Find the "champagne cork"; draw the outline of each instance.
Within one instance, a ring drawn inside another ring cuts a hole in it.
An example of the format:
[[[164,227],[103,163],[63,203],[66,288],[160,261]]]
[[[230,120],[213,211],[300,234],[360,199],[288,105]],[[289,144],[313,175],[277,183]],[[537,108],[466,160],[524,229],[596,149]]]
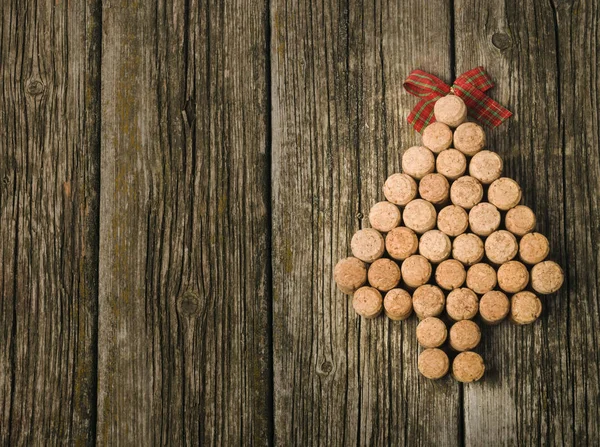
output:
[[[442,209],[438,214],[437,225],[439,230],[449,236],[454,237],[464,233],[468,227],[468,214],[462,207],[454,205],[449,205]]]
[[[536,292],[543,294],[550,294],[556,292],[562,285],[564,281],[564,275],[560,266],[556,263],[552,261],[544,261],[534,266],[531,271],[531,285]]]
[[[499,324],[508,314],[510,310],[510,303],[507,297],[503,292],[497,291],[490,291],[483,295],[479,303],[479,313],[484,322],[491,325]]]
[[[384,185],[383,190],[384,195],[389,202],[397,205],[404,206],[416,197],[417,191],[417,185],[414,179],[408,175],[403,173],[397,173],[389,176]]]
[[[412,298],[408,292],[399,288],[394,288],[387,292],[384,299],[384,303],[385,315],[392,320],[398,321],[407,319],[412,314]]]
[[[484,184],[489,184],[500,177],[503,167],[503,163],[501,158],[497,153],[485,150],[474,155],[469,164],[469,174]]]
[[[446,124],[439,122],[434,122],[425,128],[422,135],[422,144],[433,152],[438,153],[448,148],[452,145],[453,137],[453,132]]]
[[[456,128],[453,136],[455,148],[463,153],[467,156],[472,156],[483,149],[485,146],[486,140],[485,133],[482,127],[475,123],[471,122],[465,122]]]
[[[427,231],[435,228],[437,218],[436,211],[433,205],[425,200],[419,199],[415,199],[407,204],[404,210],[404,225],[419,234],[425,233]]]
[[[402,157],[402,170],[407,174],[416,179],[422,179],[425,175],[434,171],[435,165],[435,158],[432,152],[424,146],[413,146],[405,151]]]
[[[354,257],[348,257],[339,261],[334,268],[334,279],[339,289],[344,293],[350,295],[354,293],[359,288],[365,284],[367,280],[367,267],[364,262]]]
[[[486,202],[482,202],[474,206],[469,213],[469,222],[471,230],[474,233],[481,236],[488,236],[499,228],[501,221],[501,215],[497,208],[492,204]]]
[[[522,236],[534,230],[536,223],[536,217],[533,211],[525,205],[518,205],[507,212],[505,220],[506,229],[514,234],[518,236]]]
[[[443,292],[439,287],[432,285],[426,284],[417,288],[413,294],[413,308],[418,318],[423,319],[428,317],[440,315],[443,311],[445,304],[445,297]]]
[[[528,264],[536,264],[541,262],[549,255],[549,243],[547,238],[540,233],[528,233],[521,238],[519,245],[519,255],[522,261]]]
[[[458,150],[451,148],[439,153],[436,160],[436,171],[449,179],[454,180],[462,176],[466,170],[467,164],[465,156]]]
[[[376,230],[371,228],[366,228],[356,232],[352,238],[351,243],[351,249],[354,256],[355,257],[365,262],[370,263],[381,257],[383,255],[385,248],[385,244],[383,236]]]
[[[454,239],[452,253],[453,258],[461,262],[466,265],[472,265],[482,261],[484,254],[484,245],[481,239],[477,235],[470,233],[464,233]]]
[[[479,305],[477,296],[473,291],[468,288],[459,288],[453,290],[448,294],[446,302],[446,311],[449,317],[456,321],[467,320],[474,318],[477,314]]]
[[[441,122],[453,128],[457,127],[465,121],[467,114],[467,108],[464,102],[460,97],[450,94],[437,100],[434,106],[434,115],[437,122]]]
[[[375,261],[369,266],[368,273],[368,281],[371,286],[381,291],[386,292],[396,287],[400,281],[401,277],[401,271],[397,264],[393,260],[382,258]]]
[[[542,303],[536,295],[528,291],[522,291],[512,296],[511,301],[510,317],[511,321],[517,324],[522,325],[533,323],[540,316],[542,309]]]
[[[451,326],[449,333],[449,341],[452,348],[457,351],[468,351],[474,349],[479,343],[481,338],[481,334],[479,326],[471,320],[466,319],[458,321]]]
[[[401,274],[405,284],[411,288],[416,288],[428,282],[430,278],[432,271],[431,265],[427,259],[420,255],[412,255],[404,260],[401,267]]]
[[[466,281],[467,287],[471,289],[478,294],[484,294],[494,289],[497,282],[496,270],[488,264],[484,263],[479,263],[471,266],[467,272]]]
[[[416,329],[416,335],[418,343],[425,348],[436,348],[442,345],[445,341],[447,337],[447,328],[443,321],[435,317],[429,317],[421,320]]]
[[[481,183],[473,177],[469,176],[462,176],[453,182],[451,186],[450,193],[451,202],[455,205],[469,210],[479,203],[483,197],[483,188]]]
[[[500,266],[497,274],[499,287],[507,293],[516,293],[525,289],[529,282],[529,273],[525,265],[517,261],[509,261]]]
[[[421,198],[437,205],[444,203],[448,200],[450,186],[445,176],[438,173],[432,173],[426,175],[420,180],[418,188],[419,192]]]
[[[450,240],[446,234],[438,230],[430,230],[422,235],[419,242],[419,253],[426,258],[432,263],[437,264],[447,259],[451,252],[452,245]]]
[[[485,365],[481,356],[475,352],[469,351],[462,352],[455,357],[452,366],[452,376],[458,381],[464,383],[469,383],[480,380],[483,376],[485,372]]]
[[[369,319],[377,317],[381,312],[383,305],[382,296],[378,290],[372,287],[365,286],[358,289],[353,296],[353,308],[357,314],[365,318]]]
[[[489,261],[499,265],[507,262],[513,259],[516,255],[518,251],[518,244],[516,239],[513,234],[505,230],[500,230],[491,234],[485,241],[485,253]]]
[[[399,208],[394,203],[383,201],[375,204],[371,209],[369,215],[369,221],[372,227],[373,228],[381,232],[386,233],[399,225],[401,221],[401,213]]]
[[[385,238],[385,247],[389,255],[394,259],[399,260],[403,260],[416,253],[418,248],[418,239],[415,233],[411,229],[404,227],[397,227],[388,232]]]
[[[446,375],[449,369],[449,359],[445,352],[437,348],[426,349],[418,355],[418,368],[420,373],[428,379],[439,379]]]
[[[438,265],[435,272],[435,279],[437,284],[443,289],[448,290],[452,290],[461,286],[462,286],[466,278],[466,272],[462,263],[454,259],[448,259]]]
[[[520,201],[522,196],[521,189],[518,183],[512,179],[506,177],[502,177],[494,181],[490,186],[488,192],[488,200],[499,209],[505,211],[509,210],[514,207],[517,206]]]

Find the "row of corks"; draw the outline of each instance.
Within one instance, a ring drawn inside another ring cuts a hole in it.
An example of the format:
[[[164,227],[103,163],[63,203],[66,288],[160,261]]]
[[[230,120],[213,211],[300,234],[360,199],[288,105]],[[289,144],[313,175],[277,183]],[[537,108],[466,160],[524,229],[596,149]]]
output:
[[[485,150],[485,134],[478,124],[465,122],[466,110],[460,98],[450,95],[436,102],[435,113],[437,121],[426,128],[423,134],[423,146],[410,147],[402,156],[402,173],[393,174],[386,180],[383,190],[386,200],[373,206],[369,214],[370,228],[359,230],[352,238],[351,247],[353,256],[342,260],[335,267],[334,276],[339,288],[346,294],[353,294],[353,306],[358,315],[371,319],[383,312],[392,320],[404,320],[414,312],[421,321],[417,328],[417,340],[424,349],[419,356],[418,367],[423,376],[434,379],[444,376],[449,371],[449,358],[442,348],[446,341],[452,351],[459,352],[452,362],[452,375],[461,382],[479,380],[485,369],[483,359],[472,350],[479,344],[481,333],[473,319],[478,315],[487,324],[498,324],[507,317],[516,324],[530,324],[539,317],[543,306],[537,295],[553,293],[563,284],[563,272],[557,263],[545,260],[550,250],[548,240],[541,234],[535,232],[536,218],[532,210],[520,204],[522,194],[518,182],[502,176],[503,162],[498,154]],[[443,311],[453,323],[449,331],[440,317]]]

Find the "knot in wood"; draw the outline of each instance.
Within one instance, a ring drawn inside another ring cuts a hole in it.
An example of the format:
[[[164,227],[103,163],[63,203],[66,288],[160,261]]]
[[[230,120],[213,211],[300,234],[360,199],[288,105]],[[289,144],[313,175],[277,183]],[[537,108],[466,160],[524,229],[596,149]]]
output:
[[[513,44],[509,35],[503,32],[498,32],[493,34],[492,39],[492,44],[498,49],[502,51],[508,49]]]
[[[331,373],[333,369],[333,364],[329,361],[323,361],[319,367],[318,372],[321,375],[327,375]]]
[[[39,80],[30,80],[27,86],[27,93],[32,96],[38,96],[43,94],[45,90],[45,87],[43,83]]]
[[[177,301],[177,310],[181,315],[190,317],[195,316],[199,312],[200,302],[198,295],[193,292],[189,291],[183,294]]]

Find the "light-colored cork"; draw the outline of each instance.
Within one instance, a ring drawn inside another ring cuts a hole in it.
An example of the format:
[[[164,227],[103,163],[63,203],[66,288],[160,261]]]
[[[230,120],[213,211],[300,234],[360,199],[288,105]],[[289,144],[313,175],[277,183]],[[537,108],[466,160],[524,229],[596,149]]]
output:
[[[452,257],[466,265],[472,265],[482,261],[484,254],[484,244],[480,237],[472,233],[465,233],[456,237],[453,242]]]
[[[445,352],[437,348],[429,348],[420,353],[418,359],[418,368],[420,373],[427,378],[435,380],[443,377],[448,373],[449,367],[449,359]]]
[[[481,356],[475,352],[467,351],[468,352],[463,352],[457,355],[454,360],[452,366],[452,376],[458,381],[464,383],[469,383],[480,380],[483,376],[485,372],[485,365]]]
[[[421,320],[416,329],[416,335],[418,343],[425,348],[436,348],[442,345],[445,341],[447,337],[447,328],[443,321],[435,317],[429,317]]]
[[[386,258],[382,258],[373,262],[368,269],[368,280],[370,285],[383,292],[389,291],[397,286],[401,278],[401,272],[399,266],[395,261]]]
[[[479,312],[482,320],[488,324],[493,325],[499,324],[503,320],[506,318],[510,310],[510,302],[507,296],[502,291],[490,291],[483,295],[483,296],[479,302]]]
[[[548,255],[550,249],[548,239],[540,233],[528,233],[522,237],[519,243],[519,256],[522,261],[528,264],[536,264],[543,261]]]
[[[484,184],[489,184],[500,177],[503,167],[503,163],[501,157],[496,153],[485,150],[474,155],[469,164],[469,174]]]
[[[452,145],[453,137],[453,132],[446,124],[439,122],[434,122],[425,128],[422,135],[422,144],[433,152],[438,153],[448,148]]]
[[[438,173],[432,173],[426,175],[420,180],[418,188],[420,197],[425,200],[437,205],[442,204],[448,200],[450,186],[446,177]]]
[[[525,265],[520,262],[512,260],[503,264],[498,269],[498,284],[501,289],[508,293],[516,293],[525,289],[529,282],[529,273]]]
[[[437,264],[447,259],[451,253],[452,245],[448,236],[439,230],[431,230],[424,233],[421,237],[419,243],[419,253],[429,260],[432,263]]]
[[[492,203],[482,202],[473,207],[469,212],[469,222],[471,231],[476,234],[482,236],[488,236],[499,228],[501,221],[501,215],[497,208]]]
[[[451,148],[439,153],[436,160],[436,171],[449,179],[454,180],[462,176],[466,172],[467,162],[465,156],[458,150]]]
[[[381,294],[378,290],[372,287],[365,286],[360,288],[354,293],[353,300],[353,308],[357,314],[369,319],[377,317],[381,312],[383,308],[383,302]]]
[[[416,253],[418,249],[418,238],[413,230],[406,227],[397,227],[388,232],[385,238],[385,246],[388,253],[391,257],[397,260],[403,260]]]
[[[550,294],[555,292],[560,289],[564,281],[564,274],[560,266],[556,263],[552,261],[545,261],[538,264],[534,265],[531,271],[531,285],[535,291],[541,294]]]
[[[534,230],[536,225],[536,217],[533,211],[525,205],[518,205],[508,211],[505,217],[505,225],[507,230],[518,236],[522,236]]]
[[[542,311],[542,304],[539,298],[534,293],[527,291],[522,291],[512,296],[511,299],[510,320],[516,324],[523,325],[532,323],[538,319]]]
[[[412,299],[410,294],[405,290],[398,288],[394,288],[386,293],[384,300],[384,307],[386,316],[392,320],[399,321],[407,319],[412,314]]]
[[[422,319],[433,316],[438,316],[443,312],[445,305],[445,296],[442,290],[435,285],[425,284],[416,289],[413,294],[413,308],[418,318]]]
[[[435,272],[435,278],[437,285],[446,290],[452,290],[461,286],[462,286],[466,278],[466,272],[464,266],[460,261],[453,259],[448,259],[438,265]]]
[[[339,261],[334,268],[334,279],[339,289],[344,293],[350,295],[354,293],[357,289],[365,284],[367,280],[367,265],[362,261],[354,257],[347,257]]]
[[[521,199],[522,195],[521,189],[518,183],[512,179],[506,177],[502,177],[492,182],[488,190],[488,198],[489,202],[495,205],[500,210],[506,211],[518,205]]]
[[[381,257],[385,250],[385,242],[383,236],[376,230],[371,228],[368,228],[357,231],[353,236],[351,242],[351,249],[354,256],[355,257],[365,262],[370,263]]]
[[[402,173],[396,173],[389,176],[383,187],[383,191],[384,195],[389,202],[397,205],[404,206],[416,197],[417,193],[417,184],[413,178],[406,174]]]
[[[403,215],[404,221],[404,225],[419,234],[425,233],[427,231],[435,228],[437,219],[436,211],[433,205],[428,201],[421,199],[416,199],[406,204]]]
[[[398,226],[401,222],[401,212],[397,205],[387,201],[383,201],[375,204],[371,209],[369,215],[369,220],[371,227],[381,232],[386,233]]]
[[[488,264],[484,263],[478,263],[471,266],[467,272],[466,281],[466,286],[478,294],[484,294],[494,289],[497,283],[496,270]]]
[[[416,288],[428,282],[431,276],[432,270],[430,262],[424,257],[420,255],[412,255],[404,260],[401,267],[401,272],[404,283],[409,287]]]
[[[475,123],[471,122],[466,122],[457,127],[453,136],[455,148],[468,156],[473,156],[485,147],[486,140],[485,133],[482,127]]]
[[[450,189],[450,199],[453,204],[468,210],[474,206],[481,202],[484,193],[482,184],[476,179],[470,176],[462,176],[453,182]]]
[[[498,265],[505,263],[513,259],[517,255],[518,249],[518,244],[514,235],[506,230],[498,230],[488,236],[485,242],[485,254],[489,261]]]
[[[454,205],[450,205],[443,208],[438,214],[437,223],[438,229],[447,235],[453,237],[457,236],[465,232],[468,227],[468,214],[462,207]]]
[[[457,351],[466,351],[474,349],[479,343],[481,339],[481,332],[479,326],[474,322],[472,320],[464,319],[453,324],[449,332],[449,341],[452,348]]]
[[[477,314],[478,310],[478,297],[470,288],[458,288],[451,291],[448,295],[446,301],[446,311],[449,317],[456,321],[466,320],[474,318]]]
[[[434,171],[435,167],[435,158],[432,152],[424,146],[413,146],[405,151],[402,157],[402,168],[403,172],[416,179],[422,179],[425,175]]]
[[[467,108],[464,102],[460,97],[451,94],[437,100],[434,106],[434,115],[437,122],[442,122],[450,127],[455,128],[464,122],[467,116]]]

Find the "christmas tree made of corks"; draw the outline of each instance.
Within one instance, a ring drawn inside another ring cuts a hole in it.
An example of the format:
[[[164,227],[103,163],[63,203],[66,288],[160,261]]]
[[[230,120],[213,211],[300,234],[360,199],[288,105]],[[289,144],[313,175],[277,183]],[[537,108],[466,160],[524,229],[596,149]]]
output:
[[[484,129],[474,122],[465,122],[468,110],[459,96],[449,95],[439,99],[434,106],[435,122],[423,129],[422,146],[409,147],[402,156],[402,173],[391,174],[383,186],[384,200],[373,205],[369,214],[370,228],[361,229],[354,234],[351,241],[352,256],[339,261],[335,267],[334,278],[340,291],[352,296],[353,309],[363,318],[375,318],[383,312],[391,320],[405,320],[414,312],[420,321],[416,330],[417,340],[422,349],[418,356],[418,370],[428,379],[439,379],[451,371],[454,378],[461,382],[478,381],[485,373],[484,359],[475,351],[481,339],[480,328],[474,319],[493,326],[508,318],[513,323],[523,325],[532,323],[541,315],[542,303],[539,296],[556,292],[563,283],[563,271],[557,263],[546,259],[549,253],[549,242],[545,236],[535,231],[537,217],[529,207],[520,204],[522,195],[518,182],[502,176],[503,160],[497,153],[487,150]],[[448,353],[454,356],[451,368]]]

